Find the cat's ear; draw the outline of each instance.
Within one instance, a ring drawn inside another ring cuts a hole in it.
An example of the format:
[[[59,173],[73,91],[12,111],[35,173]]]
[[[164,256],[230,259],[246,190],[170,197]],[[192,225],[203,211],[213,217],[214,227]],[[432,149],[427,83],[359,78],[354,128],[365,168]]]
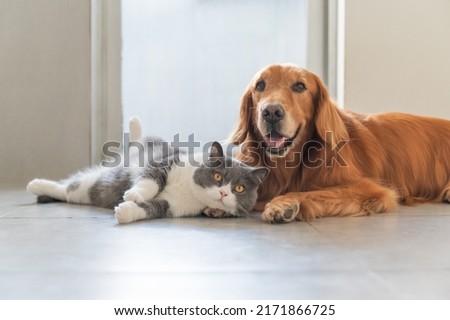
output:
[[[223,158],[224,156],[223,149],[221,145],[221,144],[216,141],[214,142],[213,142],[211,147],[209,157],[212,159],[216,159]]]
[[[223,164],[224,160],[224,156],[223,151],[221,144],[217,142],[213,142],[213,143],[210,149],[209,156],[209,163],[214,167],[219,167]]]
[[[252,174],[256,176],[258,178],[259,182],[263,181],[268,175],[270,170],[268,168],[264,167],[260,167],[258,168],[252,169]]]

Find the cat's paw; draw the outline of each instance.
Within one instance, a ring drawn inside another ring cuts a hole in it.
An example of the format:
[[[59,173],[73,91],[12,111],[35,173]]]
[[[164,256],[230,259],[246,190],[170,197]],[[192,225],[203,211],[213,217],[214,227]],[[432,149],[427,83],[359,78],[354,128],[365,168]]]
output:
[[[123,198],[125,201],[140,202],[145,202],[145,201],[144,197],[140,191],[134,188],[131,188],[125,192]]]
[[[129,201],[121,203],[119,205],[115,207],[115,217],[119,224],[126,224],[132,222],[140,220],[145,219],[146,215],[146,214],[145,210],[138,206],[135,202]]]
[[[230,215],[225,211],[224,210],[207,207],[202,211],[207,217],[220,218],[229,217]]]
[[[28,192],[29,192],[38,196],[44,195],[48,188],[48,182],[50,181],[43,179],[35,179],[28,183],[28,184],[26,188]]]

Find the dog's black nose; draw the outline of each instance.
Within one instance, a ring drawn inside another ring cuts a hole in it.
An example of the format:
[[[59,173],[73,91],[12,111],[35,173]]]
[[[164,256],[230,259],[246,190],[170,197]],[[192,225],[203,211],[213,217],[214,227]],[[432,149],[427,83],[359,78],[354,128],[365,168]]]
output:
[[[278,104],[274,104],[276,105],[267,105],[262,111],[262,118],[267,122],[271,124],[275,124],[283,119],[285,114],[282,106]]]

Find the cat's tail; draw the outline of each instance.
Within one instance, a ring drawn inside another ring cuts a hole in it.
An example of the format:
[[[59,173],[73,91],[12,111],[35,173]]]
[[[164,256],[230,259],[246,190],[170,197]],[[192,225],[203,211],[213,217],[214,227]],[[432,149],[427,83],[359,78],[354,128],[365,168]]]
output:
[[[134,116],[129,119],[129,134],[130,142],[142,142],[143,144],[151,142],[153,146],[160,146],[166,141],[160,137],[156,136],[143,136],[142,124],[140,120],[137,116]]]
[[[142,132],[142,125],[140,119],[136,116],[129,118],[129,125],[130,141],[140,141],[142,138],[143,137]]]

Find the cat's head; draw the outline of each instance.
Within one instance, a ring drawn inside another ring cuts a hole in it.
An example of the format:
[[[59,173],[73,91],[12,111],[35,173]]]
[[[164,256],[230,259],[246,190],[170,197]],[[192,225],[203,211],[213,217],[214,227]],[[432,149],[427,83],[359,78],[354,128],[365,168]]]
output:
[[[234,215],[242,215],[253,209],[257,200],[257,191],[260,184],[269,173],[269,169],[263,167],[259,168],[251,167],[231,157],[227,157],[224,153],[222,147],[218,142],[214,142],[210,150],[208,159],[194,172],[193,179],[193,187],[196,197],[210,207],[216,209],[220,209]]]

